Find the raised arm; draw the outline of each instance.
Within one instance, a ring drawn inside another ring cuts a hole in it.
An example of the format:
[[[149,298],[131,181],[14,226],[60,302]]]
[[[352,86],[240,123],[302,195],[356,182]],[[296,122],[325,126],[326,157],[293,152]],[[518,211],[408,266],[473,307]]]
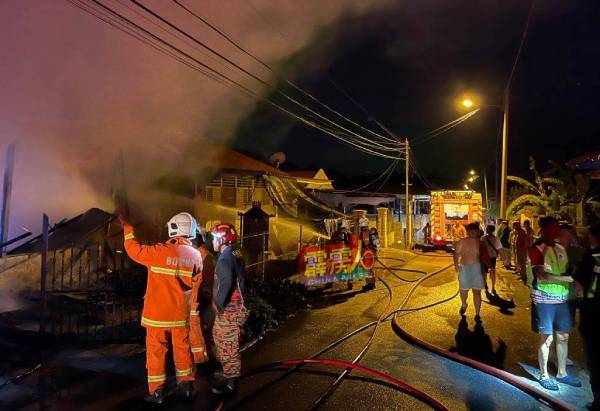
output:
[[[129,257],[137,263],[148,266],[152,264],[156,257],[160,252],[161,245],[143,245],[138,242],[135,236],[134,228],[129,224],[125,224],[123,228],[125,249]]]

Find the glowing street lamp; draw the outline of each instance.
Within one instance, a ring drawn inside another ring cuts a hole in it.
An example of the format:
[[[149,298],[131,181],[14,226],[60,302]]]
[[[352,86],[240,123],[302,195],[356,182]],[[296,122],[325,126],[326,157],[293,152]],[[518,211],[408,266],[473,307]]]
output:
[[[506,205],[507,195],[507,168],[508,146],[508,134],[509,112],[509,97],[508,90],[506,88],[504,98],[503,105],[482,105],[479,98],[476,99],[476,103],[473,98],[466,97],[462,98],[460,106],[467,109],[478,108],[500,108],[503,112],[502,142],[501,161],[501,175],[500,180],[501,184],[500,191],[500,218],[505,218],[507,203]],[[473,169],[470,175],[474,175]]]
[[[465,190],[469,190],[469,186],[465,184],[464,187]]]

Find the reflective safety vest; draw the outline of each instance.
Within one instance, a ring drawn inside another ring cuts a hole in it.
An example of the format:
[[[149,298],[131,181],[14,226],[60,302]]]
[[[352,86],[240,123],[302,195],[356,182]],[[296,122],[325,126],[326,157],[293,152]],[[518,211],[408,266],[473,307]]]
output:
[[[557,276],[561,276],[567,271],[568,265],[568,258],[567,253],[564,247],[557,243],[553,246],[543,245],[537,246],[539,250],[543,253],[544,259],[544,272]],[[550,295],[565,298],[569,295],[570,285],[567,283],[555,282],[548,280],[536,279],[536,289]]]
[[[188,239],[181,237],[172,238],[166,242],[153,245],[142,245],[136,240],[133,226],[127,225],[124,227],[125,249],[129,257],[136,262],[147,267],[148,271],[147,287],[144,302],[141,324],[146,327],[159,327],[163,328],[184,327],[188,324],[190,306],[187,297],[192,287],[193,278],[201,274],[202,268],[202,259],[199,251],[194,248]]]

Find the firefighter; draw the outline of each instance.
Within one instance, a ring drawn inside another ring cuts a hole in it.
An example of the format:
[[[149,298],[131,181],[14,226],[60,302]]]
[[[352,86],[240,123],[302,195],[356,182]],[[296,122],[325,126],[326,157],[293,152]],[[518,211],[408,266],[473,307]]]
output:
[[[377,254],[376,245],[372,241],[371,234],[369,228],[369,221],[367,217],[363,217],[359,219],[359,238],[362,243],[363,249],[363,255],[366,250],[372,250],[375,255]],[[376,281],[373,270],[370,270],[370,275],[364,279],[366,283],[362,290],[368,291],[375,288],[375,281]]]
[[[194,282],[201,282],[202,260],[199,251],[194,248],[190,240],[196,236],[196,221],[189,213],[178,213],[167,222],[169,241],[153,245],[142,245],[136,239],[133,227],[120,214],[119,219],[123,225],[125,249],[129,257],[136,262],[146,266],[148,270],[147,285],[141,323],[146,329],[146,363],[149,395],[145,396],[146,401],[159,404],[164,401],[166,381],[166,364],[169,345],[172,345],[173,357],[178,385],[176,390],[187,399],[191,399],[193,392],[193,361],[188,334],[189,302],[187,298]]]
[[[210,308],[210,302],[212,298],[212,290],[214,274],[215,261],[214,257],[206,247],[206,236],[204,230],[200,230],[194,245],[200,253],[202,260],[202,270],[201,281],[194,281],[190,298],[190,314],[189,337],[191,349],[195,364],[201,364],[205,363],[209,360],[207,340],[210,343],[212,339],[209,332],[212,328],[214,317]]]
[[[336,231],[332,235],[328,246],[336,246],[343,245],[352,248],[356,248],[358,241],[358,237],[354,234],[348,232],[348,221],[342,217],[338,223]],[[352,290],[354,285],[352,281],[348,279],[347,284],[347,289]]]
[[[331,238],[331,243],[342,243],[348,245],[350,242],[350,236],[348,232],[348,221],[342,218],[338,223],[337,229],[333,234]]]
[[[231,224],[218,224],[211,231],[213,239],[213,248],[219,254],[216,265],[213,292],[213,306],[216,312],[216,316],[213,327],[213,338],[216,348],[217,358],[222,366],[224,378],[216,382],[212,389],[213,393],[221,395],[234,395],[237,391],[237,381],[241,373],[240,341],[242,329],[248,317],[248,312],[244,304],[244,277],[242,265],[234,253],[232,245],[237,239],[236,229]]]

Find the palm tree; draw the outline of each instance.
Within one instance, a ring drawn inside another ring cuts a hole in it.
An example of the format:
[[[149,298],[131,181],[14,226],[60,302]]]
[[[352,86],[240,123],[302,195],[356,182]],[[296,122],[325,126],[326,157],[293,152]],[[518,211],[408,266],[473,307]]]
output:
[[[542,177],[537,170],[534,159],[530,157],[529,166],[534,175],[534,182],[515,176],[508,176],[507,179],[520,187],[520,193],[512,200],[507,208],[506,215],[508,219],[514,219],[520,211],[527,207],[533,207],[538,214],[555,216],[562,219],[566,219],[579,225],[583,225],[585,220],[584,209],[585,205],[593,203],[588,193],[590,185],[588,177],[584,175],[567,169],[552,161],[549,162],[553,167],[550,171],[551,177]]]

